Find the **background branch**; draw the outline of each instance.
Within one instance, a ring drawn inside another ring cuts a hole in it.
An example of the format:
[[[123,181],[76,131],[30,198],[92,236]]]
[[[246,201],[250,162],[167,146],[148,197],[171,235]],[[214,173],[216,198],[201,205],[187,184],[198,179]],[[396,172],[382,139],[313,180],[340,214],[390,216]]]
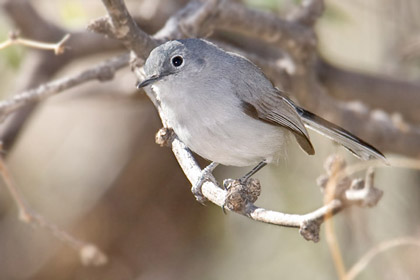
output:
[[[378,244],[371,249],[362,256],[353,266],[346,274],[343,279],[348,280],[352,280],[356,278],[368,265],[372,260],[374,258],[378,255],[395,247],[404,246],[415,246],[420,247],[420,242],[417,238],[409,237],[402,237],[391,240],[385,241]]]
[[[139,29],[133,18],[129,14],[127,9],[123,1],[115,0],[102,0],[103,3],[106,8],[111,20],[111,24],[113,28],[112,32],[116,38],[120,40],[127,48],[131,50],[140,58],[145,58],[153,48],[157,46],[157,43],[149,36],[143,31]]]
[[[34,103],[70,88],[84,83],[93,80],[105,81],[113,79],[115,72],[128,65],[129,59],[129,54],[124,54],[110,59],[91,68],[71,76],[63,78],[43,84],[37,88],[33,89],[14,95],[11,99],[1,102],[0,103],[0,122],[6,118],[10,114],[26,105]]]
[[[121,49],[122,45],[118,40],[111,40],[107,39],[102,36],[86,31],[74,32],[67,30],[48,21],[37,12],[30,1],[3,0],[0,4],[6,14],[16,26],[10,29],[18,30],[24,36],[32,38],[33,40],[45,42],[54,41],[58,41],[67,34],[71,35],[66,44],[71,50],[59,56],[53,54],[42,50],[33,50],[29,55],[33,57],[28,64],[23,67],[24,71],[22,80],[24,81],[20,86],[20,91],[38,86],[44,82],[48,81],[52,76],[65,66],[76,59],[90,55]],[[37,103],[31,103],[26,106],[11,116],[9,120],[0,128],[0,136],[5,150],[9,150],[13,145],[23,126],[37,106]]]
[[[29,224],[35,227],[40,227],[46,229],[53,237],[69,246],[78,252],[81,260],[84,265],[90,265],[97,266],[104,265],[107,261],[107,257],[95,245],[81,241],[57,226],[51,223],[41,215],[32,210],[21,194],[13,180],[7,167],[7,166],[2,158],[0,158],[0,175],[17,206],[19,211],[19,217],[22,222]]]
[[[58,55],[64,53],[66,46],[64,45],[69,38],[70,38],[70,34],[66,34],[59,42],[55,43],[49,43],[31,40],[29,39],[21,38],[18,33],[14,32],[11,32],[8,39],[2,43],[0,43],[0,50],[13,45],[20,45],[28,47],[40,49],[45,50],[53,50],[54,54]]]
[[[312,26],[316,23],[317,19],[321,17],[324,11],[325,5],[323,0],[304,0],[299,8],[293,13],[293,12],[288,15],[288,19],[291,21],[302,24],[308,26]]]
[[[324,59],[320,59],[317,65],[317,74],[320,82],[328,91],[332,96],[340,100],[349,101],[357,100],[374,109],[379,109],[383,110],[389,114],[400,114],[405,121],[417,125],[420,121],[420,113],[417,105],[420,104],[420,83],[400,80],[395,78],[375,75],[371,75],[343,69],[333,65]],[[397,95],[398,97],[398,102],[394,102]]]

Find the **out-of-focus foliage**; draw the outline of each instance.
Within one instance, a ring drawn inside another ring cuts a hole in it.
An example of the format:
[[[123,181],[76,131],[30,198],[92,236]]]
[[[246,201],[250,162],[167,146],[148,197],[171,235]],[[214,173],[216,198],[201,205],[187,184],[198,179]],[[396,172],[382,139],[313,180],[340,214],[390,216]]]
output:
[[[71,27],[83,27],[83,23],[84,25],[89,17],[88,12],[80,1],[64,1],[64,2],[61,6],[60,4],[60,9],[59,11],[60,17],[65,25]]]

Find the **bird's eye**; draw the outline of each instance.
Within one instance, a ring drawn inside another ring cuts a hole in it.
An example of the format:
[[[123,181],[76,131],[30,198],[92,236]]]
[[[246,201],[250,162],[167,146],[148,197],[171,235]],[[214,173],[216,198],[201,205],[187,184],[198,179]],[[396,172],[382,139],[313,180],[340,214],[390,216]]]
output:
[[[177,56],[173,57],[171,61],[173,65],[173,66],[177,67],[181,66],[183,62],[183,58],[180,56]]]

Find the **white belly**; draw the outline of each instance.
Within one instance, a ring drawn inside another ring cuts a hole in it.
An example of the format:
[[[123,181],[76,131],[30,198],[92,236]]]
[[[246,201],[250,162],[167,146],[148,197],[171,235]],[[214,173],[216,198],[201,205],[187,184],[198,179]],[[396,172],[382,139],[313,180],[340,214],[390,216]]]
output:
[[[275,161],[281,156],[282,147],[285,141],[285,134],[281,129],[250,118],[251,117],[245,116],[249,118],[246,122],[236,119],[232,119],[223,123],[214,124],[206,127],[191,127],[187,126],[183,127],[179,126],[174,131],[178,130],[177,134],[184,143],[193,151],[205,158],[225,165],[240,166],[246,166],[256,164],[263,160],[270,162]]]
[[[282,151],[289,134],[286,129],[257,120],[245,114],[241,108],[240,101],[235,98],[229,99],[223,98],[224,103],[216,100],[210,101],[200,98],[196,98],[192,97],[181,100],[177,98],[164,98],[161,102],[162,109],[169,120],[169,125],[173,128],[179,139],[183,142],[194,152],[207,159],[224,165],[241,166],[247,166],[255,164],[263,160],[270,162],[275,161],[282,155]],[[158,93],[158,88],[153,89]]]

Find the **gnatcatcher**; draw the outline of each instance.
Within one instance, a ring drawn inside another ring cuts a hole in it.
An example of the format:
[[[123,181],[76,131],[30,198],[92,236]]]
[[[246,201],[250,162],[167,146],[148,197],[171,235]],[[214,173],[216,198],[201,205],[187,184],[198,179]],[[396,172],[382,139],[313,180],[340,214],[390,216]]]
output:
[[[382,153],[373,147],[347,131],[297,106],[269,81],[259,68],[247,59],[237,54],[226,52],[212,43],[202,39],[186,39],[167,42],[155,48],[150,54],[144,66],[145,80],[138,84],[138,88],[151,85],[170,126],[179,138],[184,143],[195,153],[213,162],[204,171],[210,173],[217,164],[236,166],[248,166],[256,164],[258,165],[239,180],[244,183],[256,172],[268,163],[275,162],[283,155],[289,138],[292,134],[302,149],[309,155],[315,154],[305,125],[341,144],[357,156],[365,160],[376,158],[386,161]],[[200,185],[195,188],[195,195],[199,198],[201,184],[208,177],[203,173]]]

